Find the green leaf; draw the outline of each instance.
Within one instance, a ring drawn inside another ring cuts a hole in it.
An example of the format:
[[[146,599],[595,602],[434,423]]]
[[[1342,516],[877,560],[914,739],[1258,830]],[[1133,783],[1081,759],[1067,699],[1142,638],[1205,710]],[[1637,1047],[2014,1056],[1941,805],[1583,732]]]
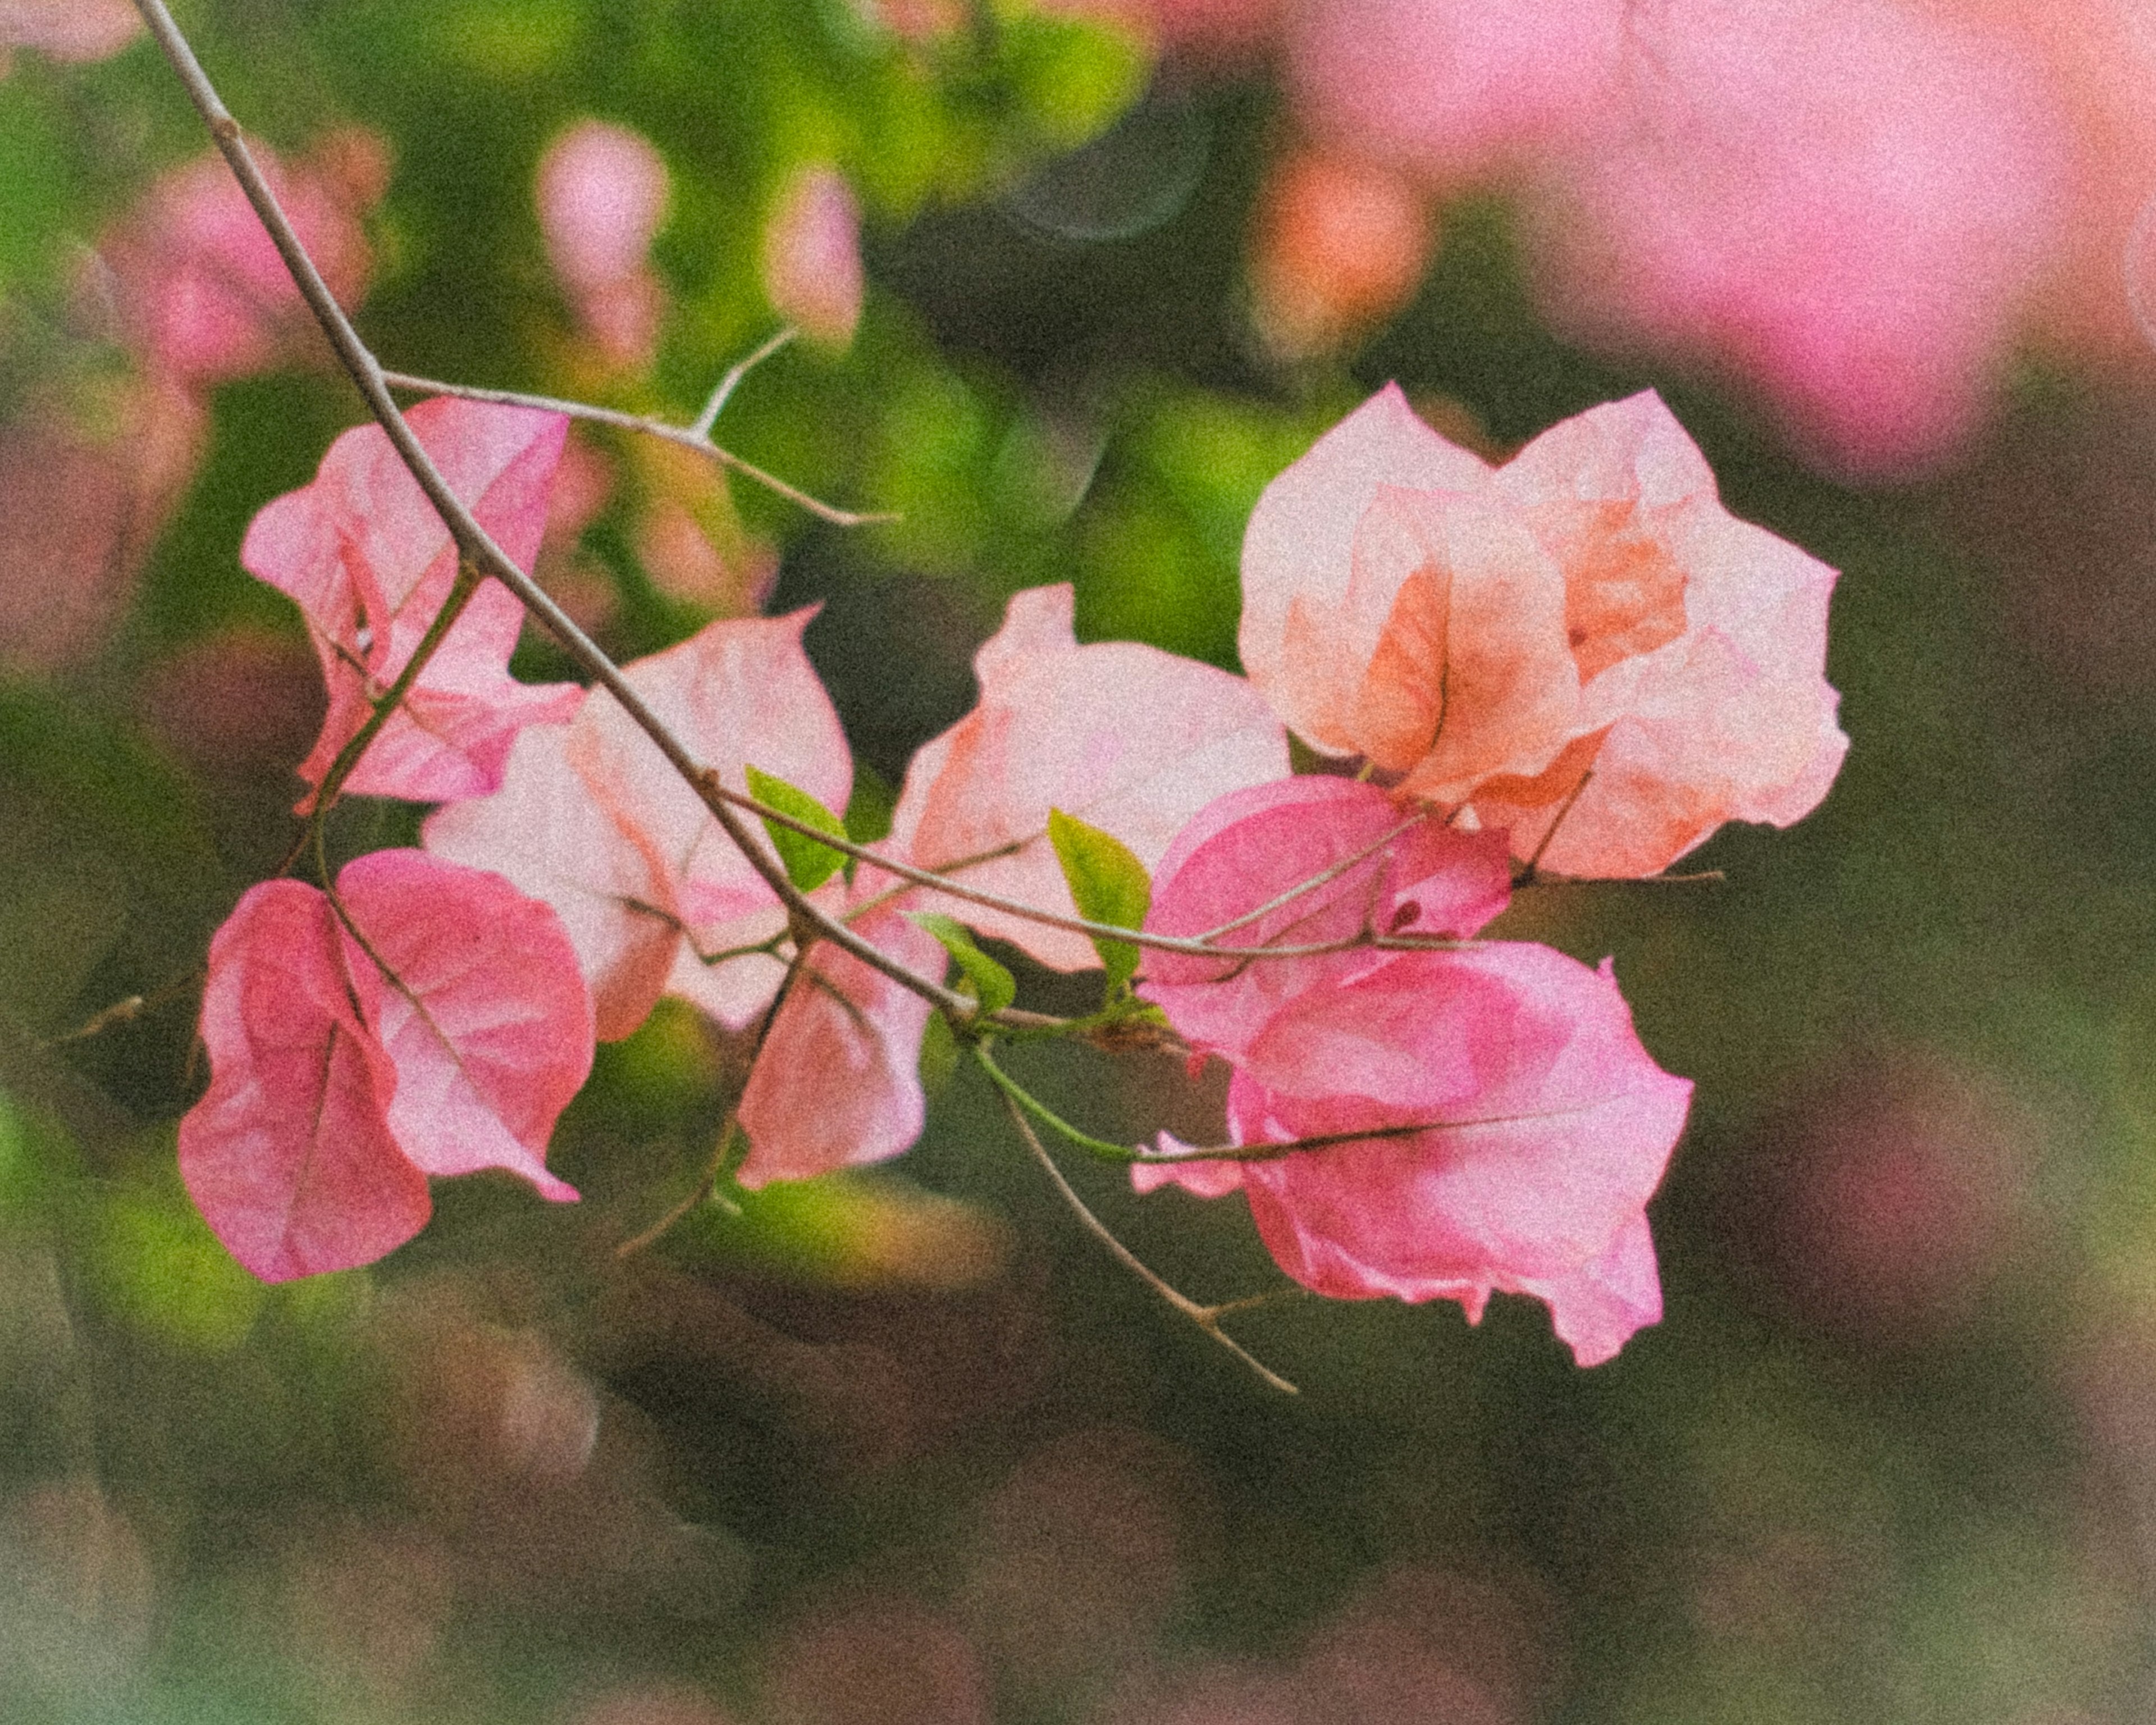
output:
[[[1142,927],[1150,906],[1150,880],[1143,864],[1115,836],[1053,809],[1048,817],[1048,830],[1079,914],[1086,920],[1136,929]],[[1093,942],[1107,973],[1107,990],[1112,995],[1127,986],[1138,965],[1141,950],[1132,943],[1096,937]]]
[[[965,927],[947,916],[932,912],[906,913],[910,920],[935,937],[956,961],[983,1015],[993,1014],[1013,1004],[1016,995],[1016,981],[1008,968],[979,948]]]
[[[766,818],[763,824],[794,886],[805,893],[821,885],[846,860],[842,853]],[[814,797],[785,781],[749,765],[745,769],[751,793],[759,802],[840,839],[846,837],[845,829],[839,819]]]

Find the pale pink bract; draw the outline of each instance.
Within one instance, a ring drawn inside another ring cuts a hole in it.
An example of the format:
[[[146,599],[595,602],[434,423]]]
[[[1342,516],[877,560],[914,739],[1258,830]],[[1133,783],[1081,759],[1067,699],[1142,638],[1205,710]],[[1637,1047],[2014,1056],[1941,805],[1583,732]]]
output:
[[[1507,906],[1510,869],[1502,834],[1463,833],[1368,784],[1327,776],[1300,776],[1235,791],[1209,805],[1179,835],[1156,872],[1147,932],[1194,938],[1224,928],[1221,943],[1240,947],[1318,945],[1373,934],[1464,938],[1473,935]],[[1388,961],[1390,955],[1363,945],[1327,954],[1281,959],[1208,959],[1154,949],[1143,955],[1140,993],[1164,1009],[1181,1037],[1195,1050],[1236,1060],[1282,1005],[1317,981],[1351,979]],[[1329,874],[1334,877],[1257,916],[1250,912]]]
[[[1138,643],[1076,643],[1072,588],[1061,583],[1014,594],[1004,627],[976,655],[982,697],[973,712],[919,750],[910,765],[888,842],[892,854],[919,867],[945,868],[963,862],[965,883],[1064,916],[1075,911],[1045,829],[1051,808],[1110,832],[1152,868],[1187,823],[1218,795],[1287,776],[1289,763],[1282,727],[1247,682],[1218,670]],[[1052,968],[1079,971],[1099,963],[1088,937],[924,891],[915,907],[938,910],[1019,947]]]
[[[920,995],[828,942],[814,948],[771,1025],[739,1105],[739,1119],[752,1147],[736,1176],[748,1189],[889,1159],[909,1148],[922,1131],[926,1105],[918,1076],[922,1035],[931,1008]],[[853,924],[854,930],[917,973],[940,977],[946,962],[938,942],[894,908],[871,909]],[[857,907],[900,883],[864,866],[846,901]]]
[[[318,787],[340,751],[367,720],[372,702],[404,668],[449,594],[459,560],[449,531],[377,425],[348,430],[332,444],[313,483],[266,505],[252,522],[240,552],[244,567],[292,597],[307,619],[331,696],[323,732],[300,775]],[[567,718],[583,698],[575,685],[526,685],[513,680],[506,669],[522,624],[522,606],[505,587],[485,580],[394,714],[373,740],[345,788],[358,793],[433,801],[485,794],[499,787],[515,735],[526,725]],[[567,424],[560,414],[451,399],[431,399],[408,410],[406,419],[455,493],[515,563],[529,569],[544,532],[549,490]]]
[[[783,187],[764,233],[760,258],[765,295],[775,311],[818,344],[842,349],[850,343],[862,312],[865,285],[860,249],[860,210],[854,193],[844,177],[829,167],[808,166],[796,170]]]

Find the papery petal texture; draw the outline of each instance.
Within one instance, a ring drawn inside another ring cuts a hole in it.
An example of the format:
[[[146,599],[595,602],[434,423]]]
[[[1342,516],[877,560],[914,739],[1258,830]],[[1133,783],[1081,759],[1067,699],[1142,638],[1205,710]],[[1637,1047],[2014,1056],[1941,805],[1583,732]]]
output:
[[[492,795],[446,804],[429,816],[424,829],[427,850],[454,862],[494,871],[555,910],[593,995],[597,1035],[606,1041],[628,1036],[644,1021],[663,992],[681,941],[665,882],[655,878],[644,851],[628,839],[567,758],[566,724],[536,724],[524,728],[510,753],[501,788]]]
[[[275,501],[258,516],[242,546],[242,566],[295,599],[307,617],[331,697],[324,731],[300,773],[318,786],[338,753],[365,722],[372,701],[403,670],[450,593],[459,561],[449,532],[377,426],[348,430],[332,444],[312,485]],[[567,719],[583,697],[576,685],[518,684],[506,669],[521,624],[521,607],[507,590],[490,581],[480,587],[346,783],[355,793],[430,801],[486,794],[499,788],[515,733],[526,724]],[[413,407],[406,419],[455,493],[514,562],[529,568],[545,530],[548,492],[567,425],[560,414],[439,398]]]
[[[1405,954],[1348,984],[1323,983],[1297,995],[1252,1044],[1230,1086],[1230,1131],[1245,1145],[1379,1129],[1406,1132],[1245,1163],[1243,1184],[1261,1235],[1285,1271],[1316,1291],[1338,1297],[1455,1298],[1476,1317],[1491,1291],[1538,1294],[1560,1310],[1581,1363],[1607,1358],[1653,1307],[1650,1251],[1643,1260],[1644,1205],[1659,1182],[1688,1111],[1691,1083],[1662,1071],[1640,1045],[1614,978],[1541,947],[1496,942],[1458,952]]]
[[[678,645],[629,665],[625,674],[640,697],[684,746],[733,791],[747,793],[746,767],[753,765],[843,812],[850,794],[853,764],[835,710],[801,646],[801,635],[815,613],[805,609],[780,619],[721,619]],[[637,846],[701,952],[713,952],[732,944],[742,921],[775,909],[777,896],[715,820],[701,800],[612,696],[595,690],[571,727],[568,758],[630,842]]]
[[[1374,398],[1273,482],[1253,516],[1245,551],[1244,653],[1260,687],[1314,747],[1364,757],[1398,791],[1509,831],[1513,855],[1571,875],[1629,876],[1656,873],[1732,819],[1788,824],[1816,806],[1847,747],[1824,672],[1831,569],[1772,534],[1729,516],[1699,449],[1651,392],[1590,410],[1546,431],[1501,470],[1476,470],[1425,487],[1370,478],[1380,458],[1404,467],[1423,445],[1404,420],[1440,444],[1394,391]]]
[[[1187,822],[1218,795],[1287,776],[1286,736],[1265,704],[1243,679],[1148,646],[1128,643],[1077,644],[1072,629],[1073,590],[1066,584],[1027,590],[1012,598],[1004,626],[976,657],[983,696],[973,712],[918,751],[909,768],[889,841],[891,853],[924,868],[963,865],[965,883],[1066,916],[1075,909],[1045,829],[1051,808],[1110,832],[1151,869]],[[1086,937],[923,891],[913,907],[939,909],[1060,970],[1084,969],[1099,962]]]
[[[400,1150],[387,1117],[398,1081],[393,1065],[362,1016],[379,1006],[382,981],[371,966],[348,967],[343,935],[325,895],[298,881],[273,880],[251,889],[213,941],[200,1026],[213,1072],[209,1091],[181,1122],[179,1166],[191,1197],[213,1231],[241,1264],[264,1281],[276,1282],[372,1262],[419,1232],[431,1213],[426,1178]]]
[[[569,937],[552,910],[498,875],[413,850],[388,850],[356,859],[340,873],[339,892],[363,948],[352,968],[373,960],[388,972],[371,1024],[398,1075],[388,1122],[404,1153],[427,1174],[447,1177],[495,1166],[526,1178],[548,1199],[573,1200],[576,1192],[546,1169],[545,1150],[558,1116],[589,1076],[593,1045],[593,1004]]]
[[[1505,908],[1511,891],[1508,856],[1502,834],[1458,832],[1429,809],[1403,805],[1372,785],[1332,777],[1303,775],[1247,788],[1216,800],[1183,830],[1158,868],[1147,929],[1152,933],[1196,938],[1239,923],[1220,937],[1221,944],[1244,947],[1317,945],[1373,933],[1468,937]],[[1193,1049],[1236,1058],[1286,1002],[1319,981],[1351,978],[1392,957],[1361,946],[1328,954],[1278,959],[1209,959],[1155,950],[1146,952],[1140,993],[1161,1008]]]
[[[1250,516],[1242,548],[1243,611],[1238,644],[1246,673],[1281,718],[1314,747],[1335,755],[1356,753],[1344,709],[1349,686],[1373,656],[1383,613],[1346,614],[1356,536],[1381,487],[1476,493],[1489,472],[1481,459],[1446,440],[1418,418],[1397,385],[1389,385],[1318,439],[1306,454],[1269,485]]]
[[[839,948],[823,942],[813,948],[772,1024],[742,1099],[738,1117],[751,1147],[737,1178],[752,1189],[775,1179],[797,1179],[891,1158],[911,1147],[923,1128],[925,1101],[918,1072],[921,1040],[930,1008],[923,998]],[[934,937],[888,907],[870,911],[853,925],[857,932],[918,973],[941,977],[944,952]],[[858,904],[889,890],[891,879],[865,867],[851,897]]]

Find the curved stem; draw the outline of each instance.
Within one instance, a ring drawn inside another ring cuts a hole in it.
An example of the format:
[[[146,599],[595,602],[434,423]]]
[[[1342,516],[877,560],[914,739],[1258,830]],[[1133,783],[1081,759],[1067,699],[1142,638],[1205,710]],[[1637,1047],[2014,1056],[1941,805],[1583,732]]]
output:
[[[733,393],[751,370],[792,341],[798,332],[788,324],[729,369],[712,391],[689,430],[699,435],[707,435]]]
[[[1235,1301],[1225,1307],[1201,1305],[1183,1294],[1140,1260],[1090,1209],[1050,1155],[1024,1109],[1008,1091],[1004,1099],[1010,1117],[1028,1148],[1081,1224],[1124,1266],[1166,1303],[1244,1364],[1266,1385],[1289,1395],[1300,1394],[1297,1386],[1267,1366],[1224,1331],[1219,1322],[1225,1311],[1242,1308],[1248,1302]]]
[[[892,512],[852,512],[826,503],[781,480],[712,441],[705,428],[677,426],[657,418],[590,403],[532,393],[473,386],[383,370],[382,379],[390,388],[408,392],[449,396],[488,403],[532,408],[671,441],[701,454],[826,521],[848,527],[889,523],[900,518]],[[743,369],[770,348],[768,344],[721,380],[721,389],[729,393]]]
[[[734,1139],[739,1130],[737,1112],[730,1111],[721,1128],[715,1149],[696,1188],[648,1226],[613,1249],[616,1259],[625,1259],[643,1251],[705,1203],[716,1197],[718,1181],[725,1175]]]

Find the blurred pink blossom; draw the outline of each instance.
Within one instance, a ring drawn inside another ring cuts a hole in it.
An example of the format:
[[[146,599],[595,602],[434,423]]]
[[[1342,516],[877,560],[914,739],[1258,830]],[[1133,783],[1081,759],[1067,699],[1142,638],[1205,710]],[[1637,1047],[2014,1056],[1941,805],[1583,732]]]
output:
[[[861,313],[865,287],[860,249],[860,211],[850,185],[836,170],[819,165],[798,168],[780,193],[764,234],[761,261],[765,295],[774,310],[816,343],[841,350],[850,343]]]
[[[4,75],[7,52],[18,47],[35,49],[57,59],[90,61],[107,58],[128,44],[142,28],[141,16],[126,0],[0,0],[0,75]]]
[[[1436,235],[1426,193],[1403,173],[1368,160],[1306,150],[1274,161],[1260,195],[1250,262],[1256,321],[1272,347],[1287,357],[1331,348],[1349,332],[1383,321],[1413,297],[1434,249]]]
[[[1624,9],[1620,0],[1319,0],[1295,14],[1285,43],[1291,80],[1306,122],[1318,136],[1419,173],[1435,191],[1449,194],[1484,179],[1516,176],[1535,165],[1606,102]]]
[[[125,337],[147,365],[191,386],[207,386],[276,364],[313,326],[272,242],[222,158],[212,152],[172,171],[151,186],[128,218],[103,238],[98,250],[112,273]],[[380,190],[385,152],[371,135],[335,135],[305,164],[288,170],[259,144],[254,151],[283,206],[333,292],[349,310],[363,291],[372,259],[359,218]]]
[[[2131,326],[2118,286],[2118,261],[2134,212],[2156,178],[2156,28],[2134,0],[1322,0],[1290,8],[1104,0],[1166,44],[1215,56],[1270,31],[1304,133],[1322,155],[1357,157],[1444,197],[1496,186],[1521,199],[1539,293],[1560,328],[1601,350],[1645,350],[1704,360],[1756,388],[1800,445],[1826,466],[1861,478],[1897,478],[1948,458],[1975,430],[2015,342],[2041,322],[2055,340],[2119,347]],[[1261,225],[1254,275],[1265,280],[1275,234]],[[1345,180],[1332,193],[1344,223],[1362,194]]]
[[[1923,466],[1964,444],[1981,418],[2023,308],[2040,280],[2061,195],[2062,133],[2040,77],[2003,42],[1881,0],[1668,0],[1628,23],[1623,57],[1592,122],[1548,163],[1533,217],[1548,303],[1558,324],[1605,347],[1645,341],[1706,354],[1763,388],[1797,439],[1828,465],[1866,476],[1893,476]]]
[[[78,661],[96,649],[124,609],[136,575],[195,467],[206,434],[205,414],[191,396],[151,378],[127,383],[108,404],[100,436],[51,417],[35,417],[0,429],[0,666],[50,670]]]
[[[1767,1267],[1802,1316],[1840,1335],[1874,1345],[1927,1342],[1967,1321],[2001,1273],[2041,1238],[2036,1176],[2044,1147],[2040,1122],[1993,1076],[1920,1050],[1899,1050],[1857,1060],[1840,1060],[1768,1130],[1765,1163],[1747,1183]]]
[[[535,185],[539,220],[550,261],[576,313],[612,363],[631,367],[649,363],[666,309],[665,290],[647,261],[649,247],[665,217],[670,181],[664,158],[649,141],[625,126],[587,119],[557,136],[541,159]]]

